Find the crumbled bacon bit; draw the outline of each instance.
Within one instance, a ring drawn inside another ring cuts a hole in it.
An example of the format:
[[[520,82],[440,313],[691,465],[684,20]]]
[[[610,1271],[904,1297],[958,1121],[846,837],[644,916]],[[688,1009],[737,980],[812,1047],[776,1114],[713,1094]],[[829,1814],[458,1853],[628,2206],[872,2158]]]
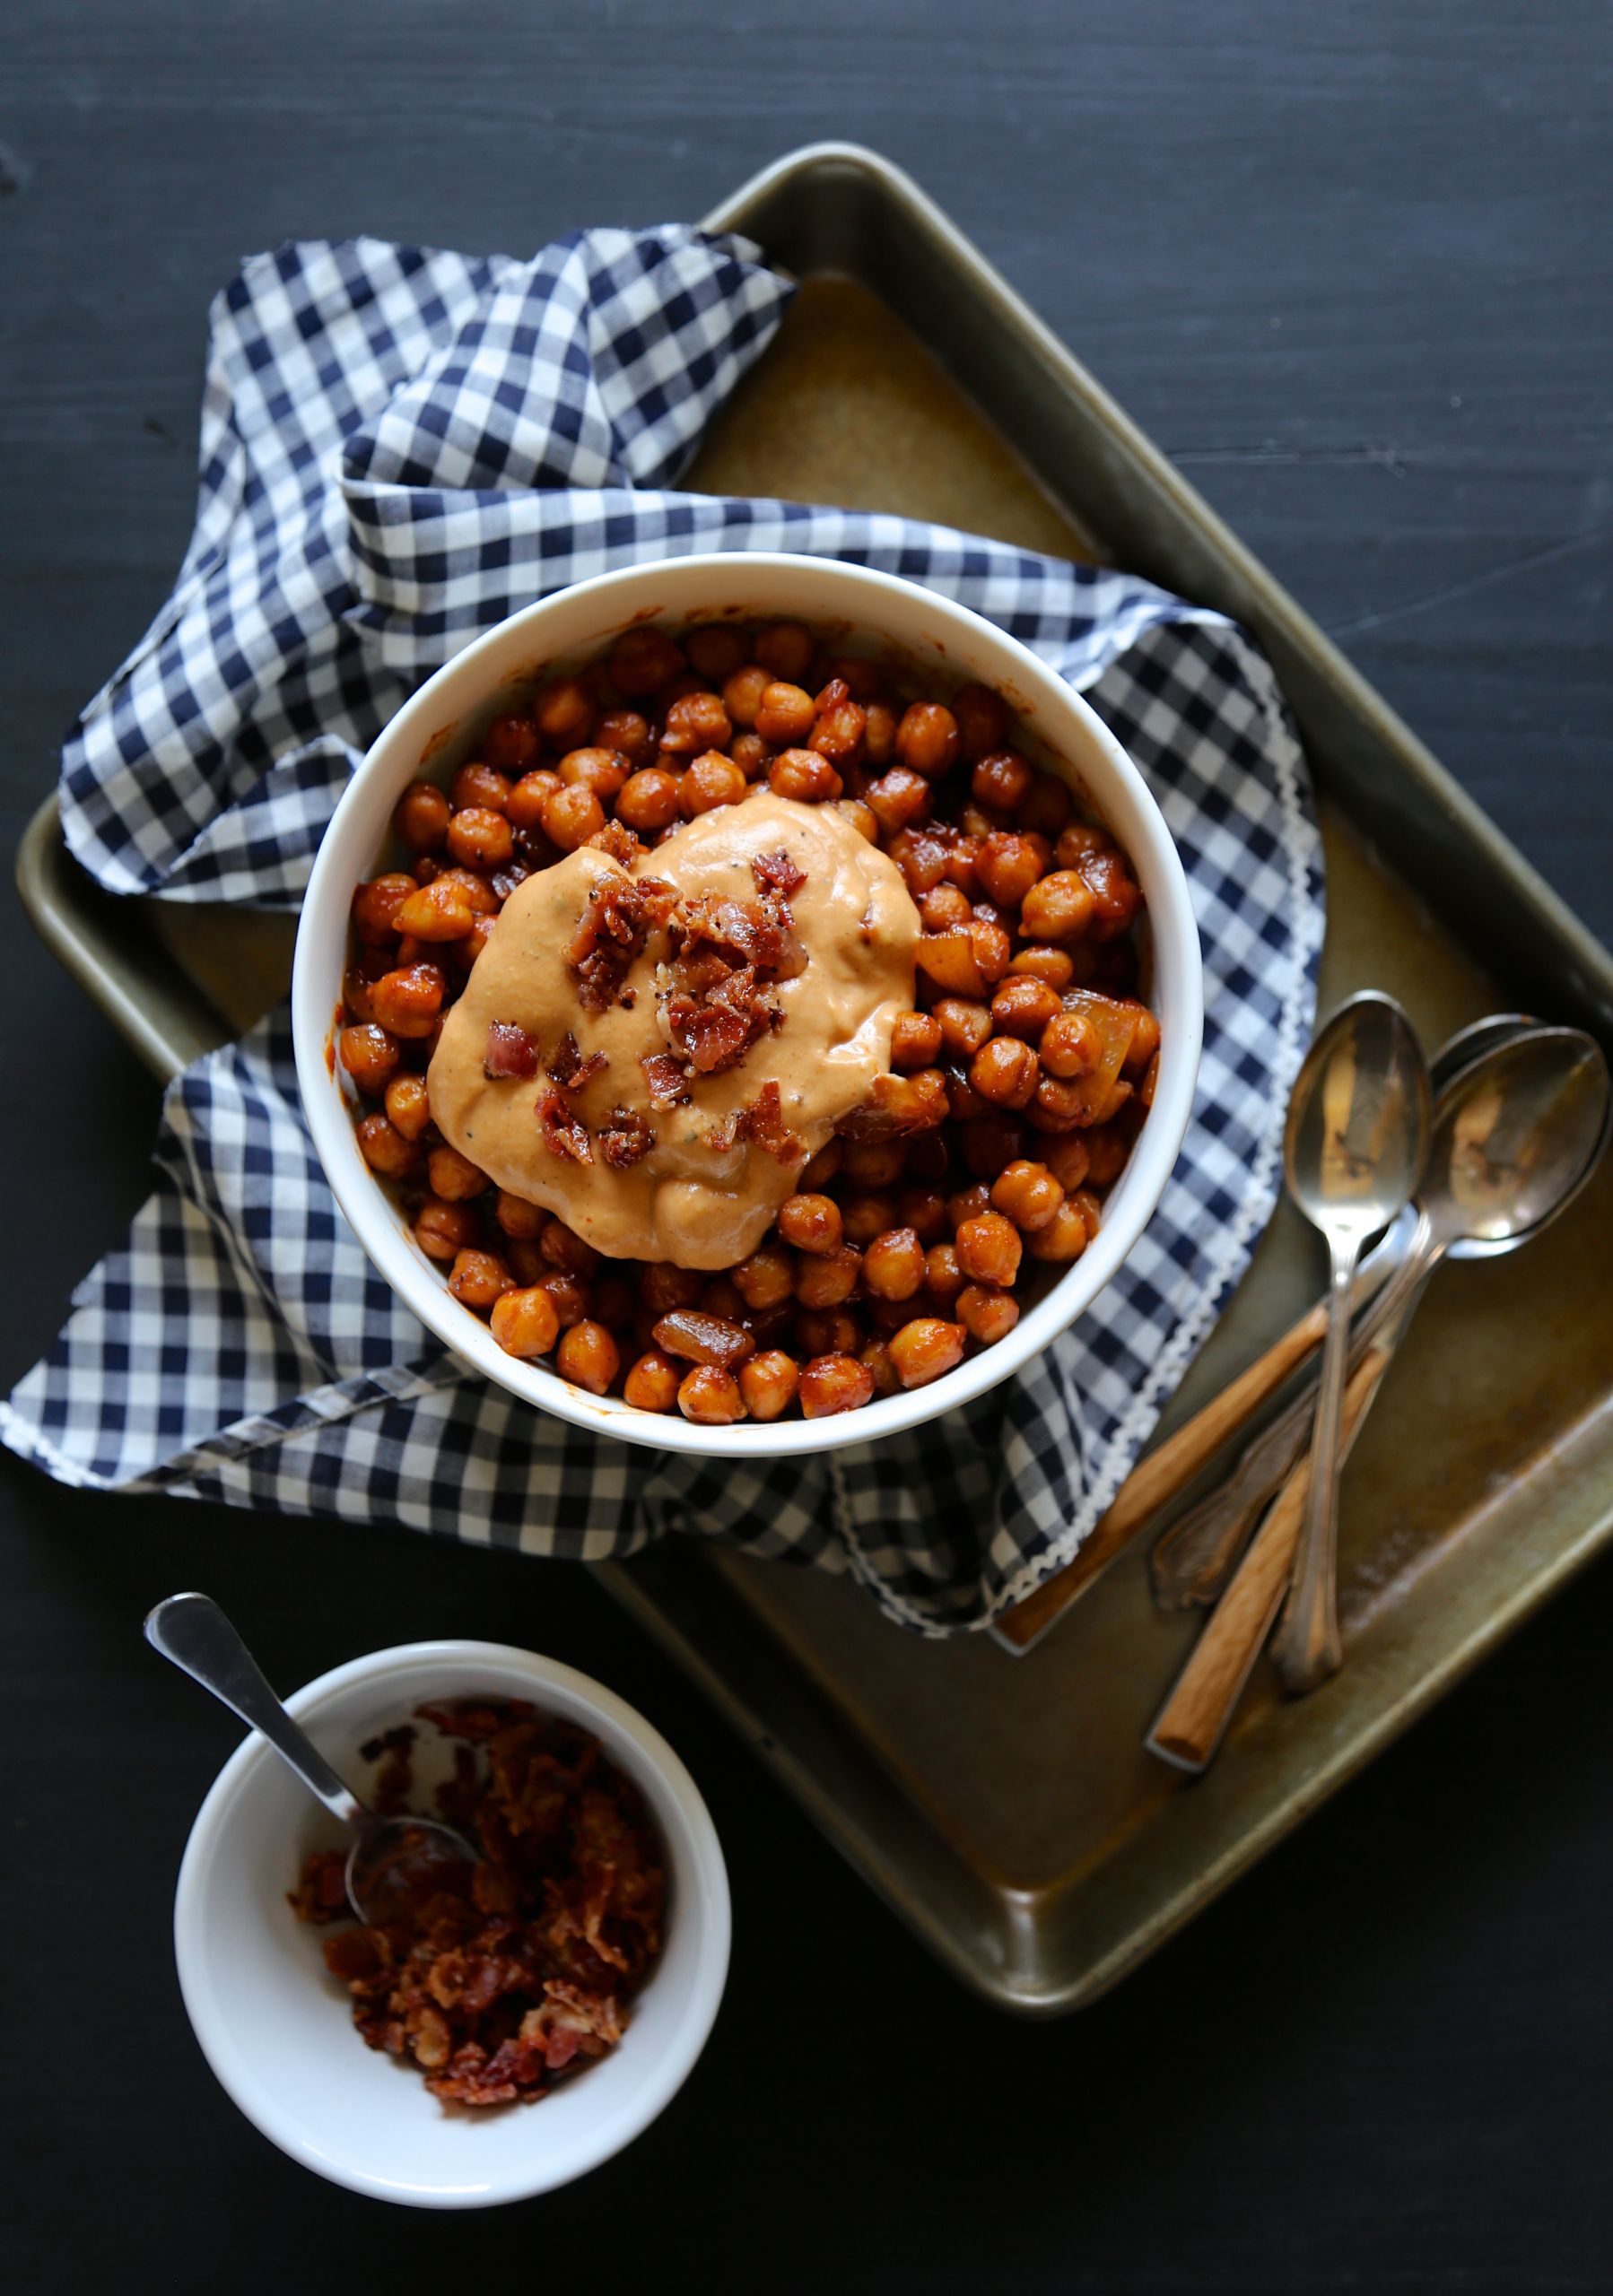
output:
[[[684,1065],[669,1053],[641,1056],[640,1065],[644,1069],[653,1108],[666,1109],[687,1103],[691,1097]]]
[[[772,893],[787,899],[806,882],[806,876],[787,852],[780,848],[772,852],[757,855],[752,857],[751,868],[760,891],[765,894]]]
[[[620,1106],[615,1108],[597,1135],[606,1162],[616,1170],[627,1170],[639,1161],[654,1145],[655,1133],[648,1121],[641,1112]]]
[[[585,1057],[581,1055],[573,1034],[567,1031],[546,1065],[546,1073],[553,1083],[567,1093],[580,1091],[592,1076],[603,1071],[608,1065],[607,1056],[597,1049]]]
[[[729,1006],[713,1004],[698,1004],[692,996],[681,995],[670,998],[667,1010],[668,1030],[674,1042],[701,1074],[713,1074],[737,1064],[766,1025],[754,1026],[750,1016]]]
[[[553,1154],[585,1166],[593,1163],[591,1141],[587,1126],[571,1113],[561,1091],[554,1090],[541,1096],[536,1106],[545,1144]]]
[[[565,961],[579,975],[579,1000],[586,1010],[605,1011],[615,1000],[632,961],[642,948],[649,930],[661,920],[669,887],[655,878],[637,880],[614,872],[593,883],[574,935],[564,951]]]
[[[739,1112],[736,1120],[736,1136],[753,1141],[781,1163],[799,1162],[806,1153],[804,1143],[782,1124],[780,1088],[776,1081],[769,1080],[763,1083],[754,1100]]]
[[[414,2063],[443,2101],[482,2108],[543,2096],[562,2074],[603,2056],[622,2039],[629,2005],[658,1960],[667,1889],[663,1855],[640,1794],[590,1735],[516,1700],[423,1706],[419,1714],[458,1740],[454,1777],[436,1796],[440,1813],[479,1847],[481,1862],[456,1871],[383,1927],[354,1926],[329,1936],[323,1948],[327,1969],[350,1989],[354,2025],[370,2047]],[[301,1919],[326,1923],[344,1909],[330,1900],[332,1870],[341,1897],[342,1853],[318,1852],[308,1861],[291,1900]]]
[[[484,1058],[484,1074],[490,1080],[532,1077],[537,1073],[538,1046],[527,1031],[517,1024],[496,1021],[490,1022]]]
[[[641,840],[626,824],[613,817],[606,821],[603,828],[586,841],[589,848],[603,851],[624,867],[629,867],[643,849]]]

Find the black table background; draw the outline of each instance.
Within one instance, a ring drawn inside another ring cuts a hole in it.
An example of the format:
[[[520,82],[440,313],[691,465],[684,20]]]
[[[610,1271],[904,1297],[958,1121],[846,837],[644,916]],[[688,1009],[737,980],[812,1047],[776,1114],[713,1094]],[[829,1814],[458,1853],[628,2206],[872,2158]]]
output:
[[[979,2005],[932,1966],[676,1676],[582,1575],[403,1536],[61,1492],[6,1459],[0,1682],[9,1758],[0,2135],[16,2287],[328,2290],[472,2268],[604,2289],[652,2285],[675,2260],[711,2288],[931,2290],[1607,2287],[1613,1999],[1606,1965],[1613,1866],[1613,1577],[1603,1564],[1143,1972],[1077,2020],[1023,2027]],[[760,163],[822,135],[868,141],[914,170],[1291,586],[1592,926],[1607,935],[1611,422],[1609,15],[1603,4],[1373,0],[1312,9],[1277,1],[822,0],[813,10],[667,4],[13,0],[0,76],[1,809],[11,844],[49,782],[59,730],[146,626],[187,540],[205,302],[240,254],[287,237],[374,233],[520,253],[576,222],[695,217]],[[167,1944],[172,1877],[189,1818],[236,1731],[143,1650],[137,1621],[158,1595],[199,1581],[235,1609],[286,1686],[365,1648],[443,1631],[524,1639],[613,1681],[671,1735],[707,1790],[731,1861],[737,1920],[734,1974],[714,2040],[682,2096],[629,2155],[550,2201],[455,2223],[365,2205],[290,2165],[239,2117],[206,2073],[180,2011]],[[36,944],[14,906],[4,913],[6,1080],[28,1117],[6,1126],[0,1380],[22,1373],[144,1193],[155,1089]]]

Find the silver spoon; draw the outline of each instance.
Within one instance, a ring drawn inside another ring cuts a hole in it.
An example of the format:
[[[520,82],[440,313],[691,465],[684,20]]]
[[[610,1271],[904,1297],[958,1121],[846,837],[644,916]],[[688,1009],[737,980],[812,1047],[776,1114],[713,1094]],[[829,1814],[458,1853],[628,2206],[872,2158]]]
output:
[[[1419,1182],[1428,1147],[1432,1100],[1426,1065],[1410,1022],[1394,1000],[1370,993],[1350,999],[1330,1020],[1313,1045],[1293,1090],[1285,1139],[1285,1172],[1290,1196],[1329,1243],[1330,1260],[1329,1322],[1322,1350],[1307,1499],[1297,1548],[1294,1585],[1271,1647],[1279,1677],[1293,1692],[1313,1688],[1342,1663],[1335,1601],[1335,1550],[1340,1416],[1349,1344],[1353,1277],[1366,1239],[1395,1218]]]
[[[1545,1148],[1554,1165],[1549,1189],[1538,1178],[1530,1184],[1528,1206],[1514,1205],[1503,1232],[1477,1236],[1440,1214],[1443,1245],[1431,1251],[1432,1232],[1417,1205],[1405,1209],[1370,1257],[1390,1268],[1375,1295],[1355,1317],[1350,1352],[1350,1371],[1398,1311],[1412,1299],[1443,1253],[1461,1260],[1495,1257],[1533,1239],[1572,1204],[1597,1168],[1613,1125],[1613,1098],[1607,1090],[1606,1063],[1593,1039],[1575,1029],[1552,1029],[1513,1014],[1477,1022],[1443,1045],[1430,1065],[1438,1094],[1434,1115],[1436,1138],[1458,1079],[1477,1069],[1494,1076],[1493,1057],[1510,1043],[1543,1039],[1540,1061],[1506,1073],[1505,1088],[1541,1089],[1535,1112],[1541,1121],[1564,1127]],[[1162,1607],[1177,1610],[1216,1601],[1263,1505],[1296,1464],[1311,1429],[1317,1380],[1313,1370],[1287,1407],[1249,1442],[1226,1477],[1160,1535],[1150,1561],[1154,1588]],[[1426,1204],[1433,1176],[1431,1170],[1418,1197]],[[1552,1077],[1564,1084],[1566,1099],[1554,1093]],[[1569,1083],[1584,1065],[1583,1088]]]
[[[312,1794],[354,1833],[344,1876],[349,1902],[361,1922],[383,1926],[405,1911],[408,1903],[477,1862],[477,1853],[458,1832],[440,1822],[414,1816],[383,1817],[367,1808],[324,1759],[275,1694],[231,1622],[209,1596],[187,1591],[156,1605],[145,1620],[144,1631],[152,1646],[227,1706],[269,1743]]]

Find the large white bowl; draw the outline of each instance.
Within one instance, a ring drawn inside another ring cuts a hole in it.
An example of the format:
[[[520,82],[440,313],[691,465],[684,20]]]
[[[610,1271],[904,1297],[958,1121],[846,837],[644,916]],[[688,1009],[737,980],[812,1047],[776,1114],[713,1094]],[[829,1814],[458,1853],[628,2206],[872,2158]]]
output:
[[[447,2110],[414,2071],[369,2048],[353,2025],[348,1991],[324,1970],[320,1929],[298,1922],[285,1899],[310,1849],[336,1846],[340,1831],[261,1737],[249,1736],[222,1770],[196,1819],[180,1868],[175,1911],[175,1950],[184,2004],[211,2068],[244,2114],[290,2156],[335,2182],[375,2197],[423,2207],[476,2207],[531,2196],[566,2183],[618,2152],[662,2111],[699,2057],[726,1983],[731,1923],[726,1870],[712,1821],[689,1773],[660,1734],[618,1696],[571,1668],[514,1648],[468,1640],[439,1640],[385,1649],[332,1670],[285,1701],[332,1765],[363,1787],[356,1750],[377,1732],[408,1719],[422,1701],[483,1694],[525,1699],[590,1731],[644,1795],[667,1852],[670,1889],[664,1951],[617,2048],[537,2100],[501,2109]],[[419,1748],[423,1770],[432,1733],[426,1727]]]
[[[583,581],[514,615],[451,658],[388,723],[345,790],[316,859],[298,933],[292,996],[297,1074],[315,1145],[341,1208],[372,1260],[420,1319],[476,1370],[534,1405],[591,1430],[663,1449],[750,1457],[812,1453],[871,1439],[922,1422],[974,1397],[1029,1361],[1085,1310],[1120,1265],[1151,1217],[1178,1154],[1191,1108],[1202,1038],[1202,974],[1198,935],[1182,866],[1159,810],[1125,752],[1086,703],[1027,649],[976,614],[908,581],[848,564],[785,554],[734,552],[678,558]],[[341,995],[353,888],[383,862],[396,801],[423,770],[434,774],[469,756],[486,723],[545,666],[571,665],[631,623],[731,617],[798,619],[892,641],[945,685],[972,678],[998,690],[1018,714],[1024,749],[1068,782],[1128,853],[1146,897],[1154,949],[1151,997],[1163,1033],[1155,1100],[1126,1169],[1107,1196],[1101,1231],[1084,1254],[1029,1307],[1012,1333],[932,1384],[834,1417],[713,1428],[636,1410],[616,1396],[597,1397],[498,1348],[487,1326],[458,1303],[362,1159],[331,1039]]]

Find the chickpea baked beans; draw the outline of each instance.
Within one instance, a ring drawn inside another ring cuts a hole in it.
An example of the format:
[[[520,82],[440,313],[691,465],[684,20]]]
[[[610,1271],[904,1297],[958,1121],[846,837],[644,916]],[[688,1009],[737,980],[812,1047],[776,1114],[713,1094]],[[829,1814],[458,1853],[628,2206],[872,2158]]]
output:
[[[1057,1271],[1086,1250],[1150,1103],[1159,1054],[1158,1021],[1136,996],[1138,885],[1109,832],[1077,816],[1069,791],[1016,749],[1014,715],[999,694],[975,683],[937,699],[880,660],[837,654],[803,623],[721,622],[675,636],[648,625],[624,631],[592,665],[542,683],[527,705],[495,718],[445,787],[424,777],[405,788],[393,816],[398,861],[354,890],[352,952],[335,1048],[365,1161],[402,1196],[416,1243],[506,1353],[641,1410],[710,1426],[836,1414],[934,1381],[1014,1329],[1024,1262]],[[891,1041],[893,1130],[852,1123],[805,1161],[767,1239],[726,1274],[606,1261],[562,1219],[498,1187],[434,1129],[425,1074],[440,1028],[510,894],[528,874],[605,835],[648,847],[703,812],[742,802],[759,785],[800,803],[832,804],[901,870],[922,926],[912,1009],[896,1016]]]

